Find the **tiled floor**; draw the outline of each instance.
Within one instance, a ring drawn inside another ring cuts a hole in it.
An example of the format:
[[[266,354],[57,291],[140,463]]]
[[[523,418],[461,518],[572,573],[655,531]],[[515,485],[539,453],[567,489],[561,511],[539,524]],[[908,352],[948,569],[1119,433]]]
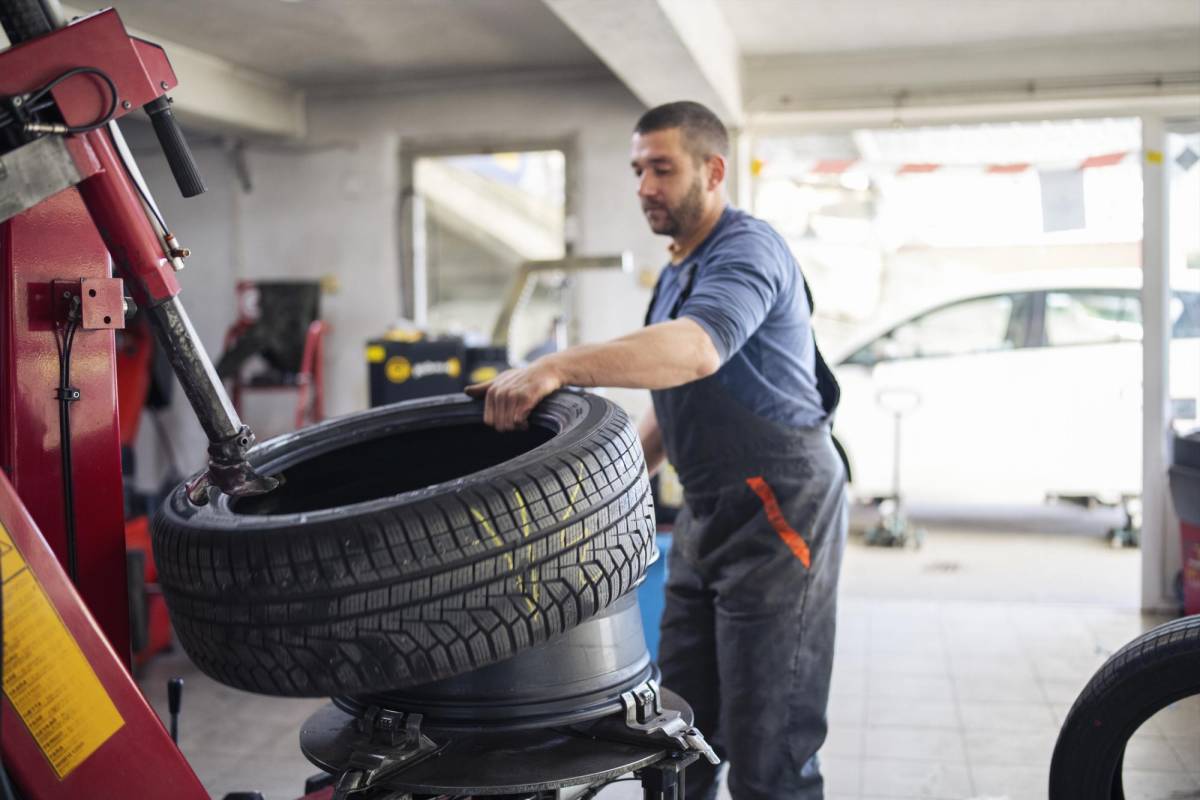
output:
[[[829,800],[918,798],[1038,800],[1045,798],[1049,763],[1058,728],[1074,697],[1108,655],[1139,632],[1161,621],[1134,612],[1140,561],[1135,551],[1116,551],[1094,538],[933,531],[922,551],[875,550],[852,542],[845,565],[830,715],[830,736],[822,753]],[[297,753],[296,738],[301,721],[322,702],[261,698],[221,687],[194,671],[181,655],[171,655],[152,665],[142,683],[162,714],[167,676],[186,673],[188,684],[181,727],[181,747],[216,798],[231,790],[260,789],[269,800],[298,797],[304,777],[316,771]],[[1162,711],[1137,733],[1127,752],[1125,781],[1128,797],[1161,800],[1200,798],[1200,697]],[[642,797],[635,785],[626,782],[604,790],[600,800],[631,800]]]

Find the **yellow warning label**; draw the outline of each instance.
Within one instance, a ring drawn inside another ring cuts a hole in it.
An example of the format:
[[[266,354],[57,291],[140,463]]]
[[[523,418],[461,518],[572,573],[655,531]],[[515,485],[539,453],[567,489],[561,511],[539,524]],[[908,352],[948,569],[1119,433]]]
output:
[[[4,527],[0,523],[0,577],[3,581],[3,687],[5,693],[59,778],[64,778],[124,725],[123,719],[78,645]]]

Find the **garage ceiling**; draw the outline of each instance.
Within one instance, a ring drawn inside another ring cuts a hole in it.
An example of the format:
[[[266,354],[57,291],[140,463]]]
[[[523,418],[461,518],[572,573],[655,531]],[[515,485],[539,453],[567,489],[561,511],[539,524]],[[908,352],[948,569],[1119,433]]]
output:
[[[305,89],[322,94],[431,87],[515,78],[570,78],[615,75],[646,105],[687,96],[707,103],[733,125],[795,125],[798,118],[858,111],[892,113],[892,109],[985,108],[1095,101],[1096,107],[1129,109],[1142,100],[1194,115],[1200,83],[1200,0],[973,0],[489,0],[110,0],[130,27],[164,43],[187,74],[180,107],[216,124],[301,136]],[[245,109],[232,114],[221,100],[238,84]],[[257,111],[270,105],[279,109],[267,123]]]
[[[390,81],[543,70],[603,70],[600,61],[538,0],[252,0],[110,0],[130,27],[183,44],[302,87],[370,80]]]
[[[902,0],[886,3],[868,0],[718,0],[744,55],[774,55],[920,48],[1115,34],[1126,35],[1191,27],[1200,35],[1200,3],[1195,0],[1157,0],[1137,3],[1126,0],[987,0],[972,2],[953,2],[946,0]]]

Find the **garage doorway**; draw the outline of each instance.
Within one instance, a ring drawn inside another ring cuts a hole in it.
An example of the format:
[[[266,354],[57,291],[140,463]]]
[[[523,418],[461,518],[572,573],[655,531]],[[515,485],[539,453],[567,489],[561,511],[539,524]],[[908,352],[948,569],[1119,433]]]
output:
[[[1139,604],[1140,558],[1109,547],[1137,517],[1141,485],[1141,363],[1142,131],[1137,117],[918,127],[881,127],[757,137],[753,145],[753,209],[780,229],[799,258],[816,297],[815,327],[843,385],[843,402],[835,427],[849,460],[864,527],[880,500],[899,493],[913,517],[943,543],[962,533],[961,550],[926,564],[938,577],[931,585],[959,585],[966,596],[992,593],[1012,597],[1013,563],[1033,564],[1028,552],[1055,537],[1062,560],[1058,573],[1103,575],[1110,588],[1096,594],[1099,582],[1083,576],[1077,591],[1044,575],[1029,583],[1030,599],[1040,599],[1057,583],[1055,599]],[[1189,321],[1200,297],[1181,272],[1173,300],[1172,367],[1200,345]],[[975,531],[989,532],[1015,561],[995,557]],[[985,565],[1008,565],[981,581]]]
[[[503,145],[405,146],[402,151],[403,308],[408,319],[431,335],[459,335],[472,345],[490,344],[503,301],[523,262],[558,259],[566,255],[570,209],[568,145],[562,142],[507,144]],[[565,338],[571,308],[570,283],[552,274],[542,276],[529,290],[520,314],[514,318],[509,336],[510,352],[519,357],[559,343]]]

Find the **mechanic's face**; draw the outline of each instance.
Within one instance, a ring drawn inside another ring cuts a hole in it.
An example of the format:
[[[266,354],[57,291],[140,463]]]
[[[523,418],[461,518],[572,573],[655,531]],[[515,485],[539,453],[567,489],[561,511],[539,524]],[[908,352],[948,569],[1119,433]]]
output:
[[[679,238],[684,237],[697,226],[702,219],[711,177],[707,161],[699,163],[686,148],[679,128],[633,134],[631,166],[638,181],[638,196],[644,213],[653,233]]]

